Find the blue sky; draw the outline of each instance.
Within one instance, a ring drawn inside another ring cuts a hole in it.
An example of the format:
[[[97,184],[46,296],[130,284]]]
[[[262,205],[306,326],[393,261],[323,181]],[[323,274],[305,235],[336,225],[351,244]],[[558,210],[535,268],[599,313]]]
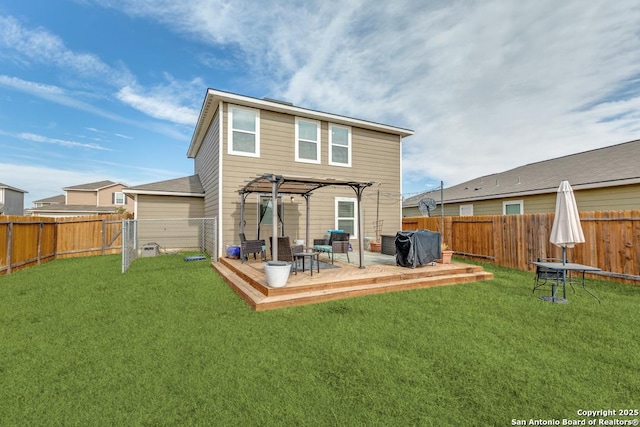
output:
[[[305,1],[163,0],[0,0],[0,182],[28,191],[26,202],[63,193],[61,188],[106,179],[136,185],[193,174],[193,162],[185,156],[207,86],[250,96],[283,99],[300,106],[413,129],[416,133],[403,144],[403,195],[433,189],[442,179],[447,186],[528,163],[636,139],[640,136],[640,5],[637,1],[553,0],[414,1],[314,0]]]

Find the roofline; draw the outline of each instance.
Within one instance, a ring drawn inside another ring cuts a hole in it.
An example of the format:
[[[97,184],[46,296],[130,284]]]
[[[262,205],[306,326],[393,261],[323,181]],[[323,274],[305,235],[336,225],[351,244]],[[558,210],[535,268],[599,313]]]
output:
[[[261,99],[219,90],[208,88],[194,131],[187,154],[188,158],[194,158],[204,139],[204,135],[207,130],[220,101],[248,107],[272,111],[341,124],[398,135],[403,138],[414,134],[413,130],[393,126],[314,110],[295,106],[271,100]]]
[[[206,194],[202,193],[176,192],[168,191],[141,190],[129,189],[123,189],[123,193],[127,195],[147,195],[170,196],[195,197],[200,197],[204,198]]]
[[[7,189],[23,193],[28,193],[28,191],[22,190],[18,188],[14,187],[8,185],[0,184],[0,188]]]
[[[65,191],[71,190],[72,191],[85,191],[90,192],[97,191],[117,185],[122,185],[126,187],[127,185],[123,183],[118,182],[114,182],[113,184],[108,185],[91,189],[75,188],[71,188],[74,186],[66,187],[61,188]]]
[[[85,209],[74,210],[60,209],[46,209],[50,206],[40,207],[25,208],[24,211],[41,213],[39,212],[52,213],[110,213],[115,213],[110,211],[115,211],[119,206],[114,206],[112,210],[103,209],[105,210]]]
[[[558,186],[531,190],[527,191],[517,192],[500,193],[491,195],[453,199],[446,199],[445,197],[444,203],[458,203],[475,201],[500,199],[509,197],[510,198],[554,193],[557,192]],[[573,190],[575,191],[593,189],[614,187],[618,186],[640,184],[640,177],[621,180],[603,181],[579,184],[571,184]],[[419,199],[414,203],[403,205],[403,207],[418,207]],[[436,199],[437,204],[440,204],[440,200]],[[446,195],[446,189],[444,189],[445,193]]]

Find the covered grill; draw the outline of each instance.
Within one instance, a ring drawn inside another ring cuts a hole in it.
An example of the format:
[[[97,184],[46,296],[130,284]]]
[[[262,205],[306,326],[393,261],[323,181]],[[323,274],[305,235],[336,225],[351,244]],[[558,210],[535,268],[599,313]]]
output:
[[[419,265],[426,265],[432,263],[441,258],[441,233],[424,230],[417,230],[413,231],[402,231],[397,233],[395,238],[396,256],[396,264],[400,266],[413,268]]]

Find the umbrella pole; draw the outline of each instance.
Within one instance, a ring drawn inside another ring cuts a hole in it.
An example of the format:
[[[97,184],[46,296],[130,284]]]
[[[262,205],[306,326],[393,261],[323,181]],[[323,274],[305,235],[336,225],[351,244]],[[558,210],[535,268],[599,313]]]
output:
[[[562,269],[563,289],[563,297],[566,301],[566,269]],[[562,254],[563,266],[566,265],[566,246],[562,246]]]

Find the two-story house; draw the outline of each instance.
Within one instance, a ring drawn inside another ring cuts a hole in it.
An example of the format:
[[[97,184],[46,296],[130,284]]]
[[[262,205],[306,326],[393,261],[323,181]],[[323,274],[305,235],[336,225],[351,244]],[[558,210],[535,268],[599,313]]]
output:
[[[374,184],[363,191],[361,211],[357,208],[355,191],[347,186],[327,186],[314,191],[307,221],[307,206],[303,198],[288,194],[279,196],[277,213],[278,217],[276,234],[289,236],[292,240],[305,239],[307,223],[311,238],[324,237],[330,229],[342,229],[350,233],[355,248],[359,239],[357,223],[361,221],[366,236],[374,236],[374,223],[382,222],[384,230],[394,233],[401,229],[401,155],[403,138],[412,135],[413,131],[397,127],[304,108],[276,100],[255,98],[208,88],[188,151],[187,156],[194,159],[194,171],[204,193],[198,188],[191,192],[180,192],[194,204],[194,198],[201,197],[204,217],[218,217],[219,254],[225,245],[237,243],[242,229],[250,240],[259,237],[266,240],[273,235],[273,206],[270,192],[239,195],[239,191],[250,181],[265,174],[270,174],[311,179],[368,182]],[[124,191],[136,200],[136,215],[144,210],[144,188],[130,187]],[[170,188],[148,184],[145,190],[165,191],[170,198]],[[379,197],[379,191],[397,196],[393,203]],[[244,227],[240,226],[241,214],[245,222]],[[365,218],[357,218],[360,211]]]
[[[23,215],[24,211],[24,195],[26,191],[1,183],[0,184],[0,215]]]
[[[126,184],[106,180],[102,181],[78,185],[63,188],[64,194],[34,201],[34,207],[27,209],[26,212],[31,215],[51,217],[62,217],[92,215],[115,213],[128,210],[128,202],[123,190],[126,186]]]

